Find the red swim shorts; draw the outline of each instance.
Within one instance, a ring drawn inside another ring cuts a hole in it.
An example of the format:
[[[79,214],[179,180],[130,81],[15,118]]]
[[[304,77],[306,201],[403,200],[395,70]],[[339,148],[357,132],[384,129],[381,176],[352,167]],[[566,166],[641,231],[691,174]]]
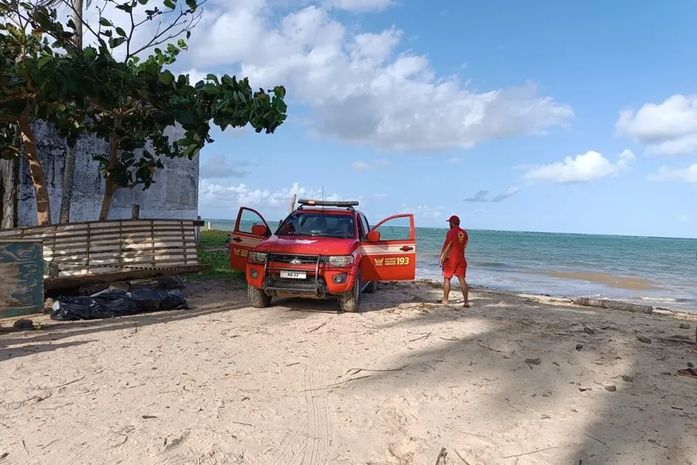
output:
[[[465,261],[460,261],[452,263],[445,261],[443,268],[443,277],[450,280],[453,276],[466,278],[467,262]]]

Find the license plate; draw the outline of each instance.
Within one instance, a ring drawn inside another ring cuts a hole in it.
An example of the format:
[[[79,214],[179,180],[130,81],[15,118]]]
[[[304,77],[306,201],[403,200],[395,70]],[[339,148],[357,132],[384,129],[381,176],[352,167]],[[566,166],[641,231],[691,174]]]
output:
[[[306,272],[286,271],[282,271],[280,272],[280,276],[281,278],[292,279],[306,279],[307,275],[307,273]]]

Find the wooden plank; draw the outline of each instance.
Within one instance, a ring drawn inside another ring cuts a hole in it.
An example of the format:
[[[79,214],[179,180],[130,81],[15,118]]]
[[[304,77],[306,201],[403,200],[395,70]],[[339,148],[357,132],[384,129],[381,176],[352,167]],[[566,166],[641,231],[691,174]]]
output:
[[[194,265],[183,266],[157,269],[153,270],[122,270],[89,275],[70,277],[61,277],[44,280],[46,289],[52,290],[74,288],[83,285],[117,281],[122,280],[138,279],[187,273],[200,271],[206,269],[206,266]]]
[[[28,231],[40,229],[46,229],[69,226],[78,226],[85,225],[89,223],[103,225],[113,223],[121,223],[148,222],[153,221],[159,224],[172,223],[183,223],[192,227],[194,227],[197,220],[163,218],[161,219],[149,219],[127,220],[122,220],[116,219],[97,222],[93,221],[75,222],[65,225],[37,226],[18,228],[14,228],[13,231]]]
[[[148,230],[136,231],[126,231],[122,232],[110,230],[102,232],[93,232],[81,234],[55,234],[45,233],[47,234],[26,235],[22,237],[26,239],[49,240],[57,244],[83,242],[88,240],[93,241],[108,241],[121,238],[131,240],[153,237],[152,231]],[[173,238],[182,238],[181,230],[177,230],[161,231],[157,231],[154,237]],[[190,240],[195,241],[195,232],[189,231],[183,236]],[[20,238],[12,235],[0,235],[0,239],[4,238],[9,239],[18,239]]]
[[[85,240],[72,242],[58,242],[54,245],[43,247],[49,250],[69,250],[73,249],[87,251],[87,246],[92,250],[107,250],[109,249],[118,250],[120,246],[117,237],[115,240],[105,241],[89,241]],[[155,246],[164,246],[182,244],[188,244],[194,246],[195,242],[191,240],[182,241],[180,237],[172,238],[159,238],[154,238]],[[134,241],[128,240],[120,242],[129,247],[151,247],[153,239],[149,237]]]

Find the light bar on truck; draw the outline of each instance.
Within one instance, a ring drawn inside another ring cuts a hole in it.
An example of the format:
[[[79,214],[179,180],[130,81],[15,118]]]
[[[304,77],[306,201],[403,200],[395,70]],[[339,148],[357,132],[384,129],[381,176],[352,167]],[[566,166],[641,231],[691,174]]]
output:
[[[359,205],[359,201],[341,201],[321,200],[301,199],[297,202],[302,206],[321,206],[344,207],[354,207]]]

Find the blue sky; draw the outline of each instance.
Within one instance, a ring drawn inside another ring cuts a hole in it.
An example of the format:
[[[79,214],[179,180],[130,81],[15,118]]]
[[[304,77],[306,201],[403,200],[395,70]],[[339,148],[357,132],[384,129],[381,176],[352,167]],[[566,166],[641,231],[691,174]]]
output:
[[[255,207],[273,220],[283,216],[291,193],[358,198],[372,222],[395,212],[413,211],[420,226],[442,226],[449,214],[458,213],[467,228],[697,237],[697,31],[694,27],[697,7],[693,2],[597,1],[570,2],[330,0],[323,1],[255,0],[235,2],[212,0],[177,70],[197,78],[210,72],[248,75],[254,86],[286,85],[290,119],[271,136],[245,130],[227,130],[201,153],[200,215],[211,218],[232,218],[241,204]]]

